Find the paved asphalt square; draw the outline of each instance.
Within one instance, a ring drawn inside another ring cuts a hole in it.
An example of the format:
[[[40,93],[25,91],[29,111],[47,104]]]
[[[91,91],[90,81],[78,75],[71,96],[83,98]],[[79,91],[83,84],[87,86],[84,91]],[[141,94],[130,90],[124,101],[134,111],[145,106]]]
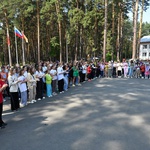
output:
[[[4,109],[3,118],[8,124],[5,129],[0,129],[0,149],[3,150],[150,150],[150,79],[110,79],[104,78],[102,79],[97,79],[90,82],[83,83],[82,86],[72,87],[66,92],[51,98],[47,98],[34,104],[29,105],[17,112],[13,113],[10,110],[9,102],[4,103]]]

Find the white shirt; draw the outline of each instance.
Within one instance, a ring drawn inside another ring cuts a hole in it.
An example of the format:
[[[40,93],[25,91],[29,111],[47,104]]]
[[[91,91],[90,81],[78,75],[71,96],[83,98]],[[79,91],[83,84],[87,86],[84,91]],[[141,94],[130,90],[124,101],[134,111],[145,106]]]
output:
[[[100,67],[102,71],[104,70],[105,66],[104,64],[100,64]]]
[[[18,92],[18,84],[17,83],[18,79],[16,75],[13,75],[11,76],[8,77],[9,88],[10,86],[9,91],[12,92]]]
[[[46,72],[47,71],[47,67],[45,66],[42,67],[43,72]]]
[[[36,71],[35,74],[38,78],[42,78],[44,75],[45,74],[41,71]]]
[[[57,73],[56,75],[57,71],[53,69],[49,71],[51,72],[50,73],[53,77],[52,81],[53,80],[57,80]]]
[[[27,72],[26,70],[24,73],[25,78],[27,78],[28,73]]]
[[[58,67],[57,70],[57,74],[58,80],[64,79],[64,73],[63,75],[64,71],[62,67]]]
[[[87,69],[86,65],[82,65],[83,70],[82,71],[83,74],[86,74],[86,69]]]
[[[20,91],[20,92],[24,92],[28,90],[27,89],[26,83],[23,83],[19,82],[18,84]],[[20,81],[24,81],[26,78],[23,76],[21,76],[17,79]]]
[[[118,63],[117,67],[118,65],[118,70],[121,71],[122,71],[122,68],[120,63]]]

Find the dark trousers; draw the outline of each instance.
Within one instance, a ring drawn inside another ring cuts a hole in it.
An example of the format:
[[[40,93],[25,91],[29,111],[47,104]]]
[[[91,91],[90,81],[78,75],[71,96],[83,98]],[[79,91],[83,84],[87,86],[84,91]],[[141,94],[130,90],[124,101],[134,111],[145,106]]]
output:
[[[121,76],[121,71],[119,69],[118,74],[118,76]]]
[[[52,92],[55,92],[56,94],[56,88],[57,80],[52,80]]]
[[[88,73],[87,76],[88,79],[91,79],[91,73]]]
[[[80,81],[77,82],[83,82],[82,77],[82,72],[80,70],[79,74],[80,78]]]
[[[101,72],[100,71],[99,67],[96,71],[96,77],[99,77]]]
[[[19,96],[18,92],[10,92],[11,100],[11,110],[14,111],[12,110],[17,110],[19,107],[20,109],[19,100],[18,94]]]
[[[82,82],[86,81],[85,80],[85,75],[87,74],[83,73],[82,74]]]
[[[104,71],[102,69],[100,72],[101,77],[104,77]]]
[[[0,126],[1,126],[3,122],[2,117],[3,107],[3,103],[0,103]]]
[[[59,92],[60,92],[64,91],[63,86],[64,88],[64,80],[62,79],[60,80],[58,80],[58,86]]]
[[[145,72],[141,72],[142,77],[146,78],[145,77]]]
[[[37,82],[36,93],[37,94],[36,97],[37,99],[40,98],[42,99],[43,97],[43,81],[41,77],[39,82],[38,80]]]

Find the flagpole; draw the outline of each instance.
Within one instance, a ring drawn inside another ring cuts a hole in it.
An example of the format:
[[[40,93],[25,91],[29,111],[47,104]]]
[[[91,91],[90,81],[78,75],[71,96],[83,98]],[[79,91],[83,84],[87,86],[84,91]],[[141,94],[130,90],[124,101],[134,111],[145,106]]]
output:
[[[6,44],[8,44],[8,48],[9,60],[9,65],[12,66],[11,54],[10,51],[10,40],[8,26],[7,28],[7,41],[9,41],[9,43]]]
[[[5,19],[6,19],[6,23],[7,37],[7,41],[8,49],[9,61],[9,65],[12,66],[12,62],[10,50],[10,42],[9,29],[8,22],[6,9],[4,9]]]
[[[22,37],[22,50],[23,54],[22,52],[23,58],[23,65],[25,65],[25,60],[24,47],[24,38]],[[24,34],[22,30],[22,35]]]
[[[8,53],[9,57],[9,65],[12,66],[12,62],[10,50],[10,42],[9,29],[8,20],[7,16],[7,12],[6,8],[2,8],[4,9],[3,10],[5,17],[6,23],[7,37]],[[3,3],[0,1],[0,2],[2,5],[4,7]]]
[[[17,42],[17,38],[15,33],[15,40],[16,53],[16,60],[17,66],[19,64],[18,61],[18,55]],[[15,27],[13,28],[15,29]],[[15,32],[15,30],[13,31]]]

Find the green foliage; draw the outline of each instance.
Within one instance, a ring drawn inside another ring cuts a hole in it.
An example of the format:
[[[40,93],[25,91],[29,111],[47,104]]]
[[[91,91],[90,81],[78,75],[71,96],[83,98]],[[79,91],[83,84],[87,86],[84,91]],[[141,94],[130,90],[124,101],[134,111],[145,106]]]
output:
[[[80,1],[72,0],[39,0],[39,4],[40,26],[40,37],[41,59],[47,58],[47,54],[59,60],[60,45],[59,38],[59,30],[58,21],[61,21],[62,40],[63,54],[62,53],[64,60],[65,58],[66,41],[69,47],[69,58],[74,60],[75,50],[77,46],[77,55],[86,58],[87,54],[93,55],[95,53],[96,56],[102,55],[103,44],[104,26],[104,11],[105,9],[103,0],[78,0]],[[0,0],[0,24],[1,28],[0,33],[0,47],[2,50],[0,54],[1,60],[4,61],[3,58],[4,57],[3,50],[7,47],[6,42],[2,42],[6,37],[6,19],[4,14],[4,10],[6,10],[9,27],[13,60],[15,60],[15,50],[14,33],[13,29],[14,25],[21,31],[22,29],[29,40],[29,44],[26,47],[29,45],[29,53],[26,49],[26,56],[30,53],[32,57],[26,57],[27,61],[37,60],[37,0]],[[129,12],[133,11],[132,10],[133,0],[127,0],[125,1],[121,0],[110,0],[108,6],[108,12],[107,35],[107,50],[106,61],[111,60],[111,55],[113,52],[115,60],[116,54],[116,43],[118,30],[117,26],[119,13],[123,12],[123,27],[122,32],[123,36],[120,40],[121,45],[120,49],[122,52],[123,57],[130,57],[131,53],[131,43],[133,35],[133,28],[132,21],[129,21],[127,17]],[[142,36],[150,34],[150,23],[143,23]],[[19,38],[18,40],[19,58],[21,59],[22,52],[21,51],[21,41]],[[149,4],[149,0],[145,0],[144,9],[146,10]],[[112,34],[112,24],[113,20],[112,15],[114,16],[114,34]],[[56,7],[58,3],[60,7],[60,11],[58,14],[56,11]],[[112,9],[113,4],[114,6],[114,15]],[[142,1],[140,0],[140,6]],[[6,52],[6,57],[8,57],[7,54]]]
[[[55,57],[58,56],[59,52],[59,42],[58,37],[53,37],[52,39],[51,37],[50,45],[51,49],[50,54],[51,57]]]
[[[107,62],[112,60],[112,56],[111,53],[108,52],[106,55],[106,62]]]
[[[142,32],[142,36],[150,35],[150,23],[146,23],[148,22],[144,23],[143,24],[142,30],[143,28]]]

